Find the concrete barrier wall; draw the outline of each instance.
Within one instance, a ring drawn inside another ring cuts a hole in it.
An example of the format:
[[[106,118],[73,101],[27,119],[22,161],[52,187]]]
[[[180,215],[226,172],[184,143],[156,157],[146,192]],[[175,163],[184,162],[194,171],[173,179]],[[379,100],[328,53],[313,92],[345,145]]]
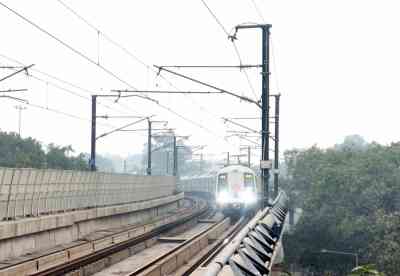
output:
[[[209,193],[213,195],[215,194],[216,182],[216,178],[214,177],[200,177],[198,178],[194,178],[180,179],[177,185],[178,190],[184,192],[194,192]]]
[[[172,211],[176,211],[184,197],[182,193],[140,202],[72,211],[68,212],[29,218],[0,222],[0,267],[8,262],[13,258],[28,254],[24,257],[29,257],[39,251],[52,249],[58,246],[68,246],[68,244],[79,240],[95,240],[103,235],[109,235],[123,230],[128,227],[148,222],[158,216],[162,216]]]
[[[66,211],[122,204],[153,199],[173,194],[176,189],[175,177],[169,176],[140,176],[125,174],[117,174],[96,172],[43,169],[17,168],[0,168],[0,219],[14,219],[18,217],[37,216],[44,214],[57,213]]]

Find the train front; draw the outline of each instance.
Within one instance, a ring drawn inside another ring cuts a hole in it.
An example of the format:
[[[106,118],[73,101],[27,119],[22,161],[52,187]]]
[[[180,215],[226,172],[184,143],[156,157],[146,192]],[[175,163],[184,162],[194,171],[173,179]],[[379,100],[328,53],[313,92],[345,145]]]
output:
[[[242,211],[252,210],[255,208],[258,201],[257,196],[257,191],[256,180],[254,171],[247,167],[239,165],[234,165],[232,166],[228,166],[220,170],[217,175],[216,192],[216,198],[217,204],[220,210],[227,214],[234,213],[238,213]]]

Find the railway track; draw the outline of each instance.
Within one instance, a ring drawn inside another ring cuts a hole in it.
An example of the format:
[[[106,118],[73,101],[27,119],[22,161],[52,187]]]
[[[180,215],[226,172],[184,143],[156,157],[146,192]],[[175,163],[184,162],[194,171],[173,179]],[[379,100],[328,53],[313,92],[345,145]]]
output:
[[[74,244],[53,250],[50,252],[36,255],[26,256],[19,260],[4,264],[0,269],[0,276],[31,275],[39,276],[50,275],[83,275],[80,271],[84,267],[97,262],[109,256],[113,256],[124,250],[129,249],[138,244],[146,242],[159,235],[197,218],[208,214],[212,211],[209,205],[204,200],[189,198],[192,204],[189,208],[184,208],[178,213],[159,218],[147,224],[137,225],[128,227],[97,239],[83,241],[79,241]]]
[[[205,265],[226,245],[228,241],[232,240],[235,236],[250,219],[247,217],[242,217],[231,223],[231,218],[222,218],[216,221],[208,220],[201,221],[210,223],[208,227],[184,239],[171,237],[169,238],[162,238],[163,242],[167,242],[170,238],[172,243],[177,241],[177,245],[163,252],[161,247],[154,250],[149,249],[149,253],[143,253],[114,266],[97,275],[112,275],[135,276],[139,276],[186,275],[190,275],[198,266]],[[158,250],[162,252],[148,259],[148,257]],[[144,263],[139,266],[138,263]]]
[[[0,276],[19,275],[60,275],[77,276],[100,275],[145,276],[161,276],[165,275],[176,276],[200,275],[209,264],[215,263],[222,251],[226,251],[228,245],[237,242],[235,239],[252,220],[248,215],[235,219],[221,217],[216,219],[215,210],[208,205],[205,200],[191,199],[192,204],[191,208],[184,208],[181,212],[152,223],[131,228],[100,239],[89,241],[76,247],[68,247],[36,258],[34,257],[27,261],[0,270]],[[182,234],[182,228],[192,227],[187,234]],[[62,262],[56,258],[64,255],[68,258]],[[102,266],[102,261],[113,259],[106,266]],[[35,271],[28,272],[33,261]],[[164,242],[164,250],[158,250]],[[135,249],[134,254],[129,250]],[[123,253],[129,251],[129,255]]]
[[[141,267],[130,273],[126,274],[126,276],[140,276],[171,275],[181,267],[187,265],[197,254],[208,246],[210,242],[215,240],[230,227],[230,218],[224,218],[223,220],[214,223],[202,231],[194,235],[167,252],[155,258]]]

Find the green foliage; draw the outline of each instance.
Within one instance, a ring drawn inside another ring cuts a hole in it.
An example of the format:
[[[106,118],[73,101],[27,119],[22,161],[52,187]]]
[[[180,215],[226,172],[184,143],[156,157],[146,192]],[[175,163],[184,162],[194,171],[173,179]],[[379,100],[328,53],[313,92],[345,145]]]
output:
[[[369,264],[370,265],[359,266],[353,269],[349,275],[350,276],[385,276],[385,274],[380,272],[376,269],[375,265]]]
[[[60,147],[50,143],[47,147],[47,153],[43,148],[40,142],[30,137],[24,139],[15,133],[0,132],[0,166],[5,167],[43,168],[66,169],[84,170],[88,169],[87,161],[82,153],[77,156],[69,156],[73,151],[72,146]]]
[[[168,175],[173,173],[173,132],[168,136],[154,136],[152,143],[152,175]],[[204,160],[200,161],[200,156],[193,156],[195,155],[191,147],[185,145],[181,138],[177,142],[178,150],[177,154],[178,158],[178,174],[181,176],[196,175],[200,175],[208,172],[212,164]],[[145,173],[147,166],[147,143],[143,146],[142,163],[142,173]]]
[[[399,229],[400,221],[400,143],[394,143],[388,146],[379,145],[375,143],[369,144],[360,143],[361,139],[356,139],[357,143],[348,140],[342,145],[337,145],[333,148],[324,150],[315,146],[306,150],[294,150],[286,152],[285,157],[288,175],[282,182],[292,199],[292,206],[303,208],[303,214],[292,235],[286,236],[286,247],[291,249],[287,254],[287,261],[318,271],[331,270],[343,274],[354,266],[354,259],[350,256],[323,254],[319,253],[323,248],[357,253],[363,262],[377,264],[379,269],[390,275],[400,275],[400,267],[397,262],[400,258],[400,233]]]
[[[5,167],[29,167],[40,168],[43,164],[45,160],[45,154],[40,143],[34,139],[29,137],[30,138],[22,139],[17,133],[12,133],[0,132],[0,166]]]

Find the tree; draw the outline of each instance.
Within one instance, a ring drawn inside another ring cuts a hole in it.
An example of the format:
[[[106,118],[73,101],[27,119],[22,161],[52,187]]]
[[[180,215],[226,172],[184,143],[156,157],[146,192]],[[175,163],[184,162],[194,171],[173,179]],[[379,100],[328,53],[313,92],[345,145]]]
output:
[[[173,172],[173,158],[174,153],[173,144],[173,136],[171,132],[171,135],[157,136],[153,137],[152,148],[152,175],[171,175]],[[188,175],[193,171],[194,167],[193,163],[189,162],[192,158],[192,149],[188,146],[185,145],[183,141],[177,139],[177,143],[178,171],[179,175]],[[142,163],[142,167],[147,169],[147,143],[143,146]]]
[[[70,156],[70,153],[74,152],[71,146],[60,147],[53,144],[52,143],[47,146],[47,152],[44,151],[42,144],[33,138],[29,137],[27,138],[23,138],[19,135],[15,133],[0,132],[0,166],[7,167],[43,168],[67,169],[86,170],[88,169],[87,161],[83,153],[76,156]]]
[[[16,133],[12,132],[8,133],[4,132],[0,132],[0,166],[7,167],[26,167],[41,168],[45,162],[45,154],[40,143],[36,140],[30,137],[24,139]]]
[[[351,269],[354,263],[351,259],[341,256],[317,254],[323,248],[358,253],[364,263],[376,263],[379,269],[391,275],[400,275],[400,267],[397,262],[400,258],[400,238],[398,228],[400,221],[399,217],[400,197],[400,143],[394,143],[386,147],[373,142],[360,148],[360,143],[351,143],[345,140],[346,146],[340,145],[324,150],[314,146],[305,150],[293,150],[285,153],[285,159],[288,175],[282,182],[291,197],[291,204],[303,209],[303,214],[293,234],[285,237],[287,247],[291,249],[287,256],[287,261],[300,264],[305,267],[313,267],[316,271],[333,270],[343,274]]]

